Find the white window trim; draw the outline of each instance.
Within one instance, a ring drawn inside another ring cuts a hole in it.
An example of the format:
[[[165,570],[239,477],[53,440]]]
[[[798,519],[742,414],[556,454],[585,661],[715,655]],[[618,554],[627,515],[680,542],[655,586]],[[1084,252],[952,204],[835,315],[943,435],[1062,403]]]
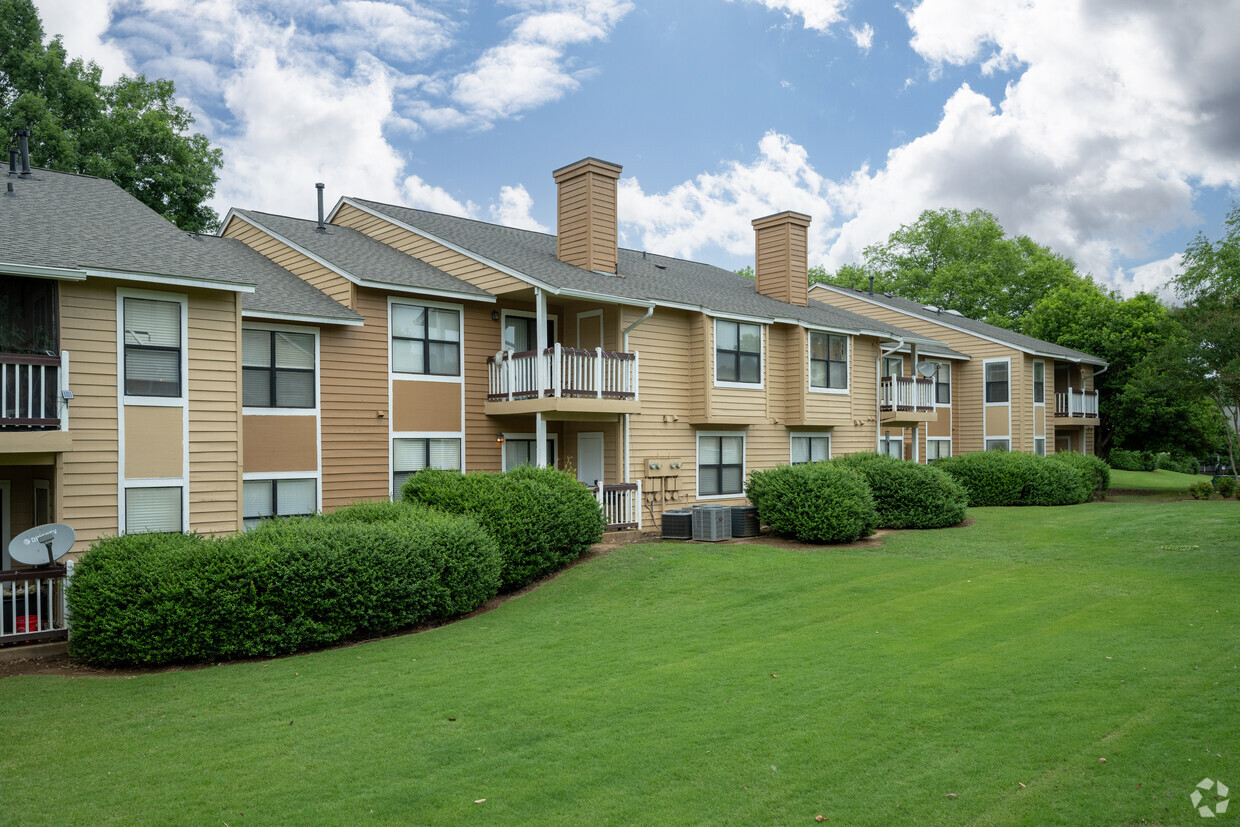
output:
[[[120,488],[118,521],[119,529],[119,534],[126,534],[127,501],[126,501],[128,489],[145,488],[180,488],[182,496],[181,511],[182,523],[181,532],[186,533],[190,530],[189,499],[188,485],[186,479],[154,478],[146,479],[124,479]]]
[[[747,440],[745,431],[730,431],[700,430],[695,433],[695,494],[697,500],[713,500],[734,499],[745,496],[744,485],[747,478]],[[701,495],[700,490],[700,484],[701,476],[699,472],[701,466],[700,457],[700,439],[704,437],[740,437],[742,441],[742,487],[740,492],[715,495]]]
[[[1034,454],[1038,456],[1037,450],[1038,442],[1042,442],[1043,450],[1041,456],[1046,456],[1046,436],[1034,436],[1033,440],[1034,442]]]
[[[463,385],[465,361],[465,324],[463,304],[434,301],[411,297],[388,296],[387,305],[387,361],[389,381],[408,381],[450,383]],[[460,333],[458,355],[458,371],[456,376],[445,376],[394,371],[392,321],[394,305],[456,310],[460,323]]]
[[[846,395],[850,393],[852,373],[852,336],[832,331],[813,329],[807,329],[806,374],[808,392],[812,393],[832,395]],[[846,347],[846,355],[845,359],[847,378],[846,386],[842,389],[836,388],[820,388],[812,385],[812,371],[811,367],[812,339],[813,334],[833,336],[841,336],[845,339]]]
[[[879,367],[880,371],[880,378],[890,375],[894,375],[903,377],[903,365],[904,359],[902,355],[893,355],[889,354],[881,358]],[[882,372],[885,370],[885,362],[888,360],[893,360],[898,361],[900,366],[898,374],[886,374]]]
[[[712,333],[711,350],[713,369],[713,381],[714,387],[759,390],[764,390],[765,372],[765,361],[767,350],[767,325],[748,320],[724,317],[720,318],[712,317]],[[718,343],[717,326],[720,321],[738,324],[752,324],[760,327],[759,382],[753,383],[722,381],[718,377],[717,341]]]
[[[522,440],[535,441],[538,436],[534,433],[511,433],[505,432],[503,435],[505,444],[510,440]],[[546,435],[547,440],[553,443],[556,461],[560,461],[562,457],[560,447],[558,434],[549,432]],[[505,472],[510,470],[507,463],[507,453],[501,444],[501,470]]]
[[[1002,440],[1007,443],[1006,451],[1011,452],[1012,450],[1012,442],[1010,436],[985,436],[983,439],[983,451],[995,450],[985,446],[989,442]]]
[[[900,436],[895,436],[887,437],[880,433],[878,439],[876,446],[876,452],[882,455],[889,455],[884,453],[883,446],[883,442],[898,442],[900,445],[900,454],[898,458],[903,460],[904,456],[904,442],[903,429],[900,429]]]
[[[537,312],[514,309],[501,309],[499,336],[500,340],[499,345],[500,350],[504,350],[504,343],[503,338],[507,320],[510,317],[530,318],[537,320]],[[557,314],[547,313],[546,318],[552,322],[552,330],[555,339],[561,338],[562,334]],[[546,347],[554,347],[554,341],[549,340]]]
[[[948,457],[952,456],[952,437],[931,437],[927,436],[926,441],[927,445],[926,456],[927,464],[929,464],[929,443],[933,442],[938,443],[947,443],[948,447]]]
[[[983,359],[982,393],[984,406],[988,407],[1005,405],[1009,407],[1012,403],[1012,387],[1013,389],[1011,366],[1011,361],[1010,357]],[[986,402],[986,369],[989,364],[1003,363],[1007,365],[1008,400],[1003,402]],[[1010,433],[1010,406],[1009,408],[1009,435]]]
[[[322,493],[321,476],[317,473],[295,472],[255,472],[243,474],[243,482],[313,480],[315,484],[315,496],[316,504],[315,513],[321,513],[323,509],[322,502]],[[240,531],[248,530],[244,522],[249,519],[244,513],[244,486],[243,484],[242,499],[242,514]],[[272,515],[277,517],[282,515]]]
[[[1036,367],[1032,369],[1030,390],[1034,400],[1033,403],[1034,407],[1044,407],[1046,395],[1046,371],[1045,360],[1036,359],[1031,361],[1033,365],[1042,365],[1043,375],[1043,398],[1041,402],[1037,401],[1036,396],[1033,395],[1033,387],[1036,382]]]
[[[832,459],[832,440],[830,431],[791,431],[789,434],[789,464],[792,464],[792,441],[796,438],[827,438],[827,460]]]
[[[188,363],[188,294],[125,288],[117,288],[116,299],[117,375],[117,393],[122,405],[158,407],[187,407],[189,378]],[[124,303],[125,298],[130,298],[179,303],[181,307],[180,342],[180,387],[181,393],[179,397],[131,396],[125,394],[125,378]]]
[[[954,399],[955,389],[952,385],[951,378],[951,373],[953,369],[952,363],[947,360],[926,360],[933,362],[936,366],[936,373],[934,377],[935,386],[933,390],[935,397],[935,404],[936,408],[951,408],[953,404],[949,401],[948,403],[939,403],[937,400],[937,390],[938,378],[937,370],[945,367],[949,372],[948,380],[949,392],[949,398]]]
[[[398,439],[458,439],[460,443],[461,474],[466,473],[466,443],[464,431],[443,432],[427,431],[397,431],[389,430],[388,447],[388,460],[387,483],[389,490],[389,498],[396,500],[396,493],[393,486],[394,477],[396,473],[394,465],[394,442]]]
[[[279,408],[242,406],[242,416],[319,416],[321,408],[320,365],[320,331],[318,327],[247,322],[242,325],[242,330],[255,330],[312,334],[314,343],[314,370],[313,377],[315,406],[306,408],[293,408],[283,407]],[[244,368],[241,377],[244,392]]]

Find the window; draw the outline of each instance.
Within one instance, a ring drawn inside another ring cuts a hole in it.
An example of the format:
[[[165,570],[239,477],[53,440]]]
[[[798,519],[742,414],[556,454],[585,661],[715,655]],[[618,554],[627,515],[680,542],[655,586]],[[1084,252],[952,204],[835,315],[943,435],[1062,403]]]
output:
[[[441,376],[460,376],[460,345],[461,315],[459,310],[427,306],[420,306],[393,302],[391,308],[392,368],[393,372]]]
[[[947,362],[938,362],[936,373],[934,377],[935,385],[935,396],[937,405],[951,405],[951,365]]]
[[[126,396],[182,397],[181,380],[182,303],[178,301],[166,301],[125,297],[123,301],[124,387]]]
[[[1045,368],[1045,363],[1041,361],[1033,361],[1033,400],[1035,405],[1044,404]]]
[[[315,478],[305,479],[249,480],[243,481],[243,519],[246,528],[251,528],[264,518],[313,515],[317,510],[317,486]]]
[[[951,438],[928,438],[926,444],[926,452],[927,464],[931,464],[938,459],[947,458],[951,456]]]
[[[1046,456],[1046,442],[1045,437],[1034,437],[1034,454],[1040,456]]]
[[[1008,365],[1006,361],[986,362],[984,367],[985,383],[985,400],[987,404],[997,403],[1001,404],[1009,402]]]
[[[154,532],[174,533],[183,531],[182,502],[182,487],[149,487],[127,488],[125,492],[125,533]]]
[[[743,494],[744,484],[744,435],[730,435],[698,434],[698,497],[738,495]]]
[[[50,484],[48,480],[33,480],[33,503],[34,525],[43,525],[51,523]]]
[[[991,438],[985,440],[985,451],[1010,451],[1010,440],[1007,438]]]
[[[760,384],[762,379],[761,372],[761,346],[762,334],[760,325],[719,320],[715,321],[716,348],[716,381],[744,384]]]
[[[537,349],[537,323],[535,315],[523,315],[513,311],[503,311],[503,349],[517,352],[532,351]],[[552,346],[555,341],[555,316],[547,316],[547,335],[546,342],[548,347]]]
[[[793,434],[791,438],[790,459],[792,465],[829,460],[830,456],[830,434]]]
[[[314,369],[315,365],[315,336],[310,333],[295,333],[245,328],[243,332],[243,406],[248,407],[279,408],[313,408],[315,404]]]
[[[903,436],[893,437],[886,434],[879,440],[879,449],[878,453],[900,459],[904,459],[903,444]]]
[[[456,437],[449,438],[397,438],[393,440],[393,495],[399,499],[401,487],[410,476],[425,468],[436,468],[454,470],[461,470],[461,439]]]
[[[882,377],[889,377],[893,376],[898,377],[903,375],[903,358],[889,356],[883,358],[882,369]]]
[[[531,436],[521,436],[506,437],[503,450],[503,470],[507,471],[524,465],[535,466],[537,462],[536,440]],[[548,466],[554,468],[557,462],[556,449],[557,441],[553,436],[547,438],[546,455]]]
[[[829,334],[810,331],[809,337],[810,357],[810,387],[822,389],[848,389],[848,337],[841,335]]]

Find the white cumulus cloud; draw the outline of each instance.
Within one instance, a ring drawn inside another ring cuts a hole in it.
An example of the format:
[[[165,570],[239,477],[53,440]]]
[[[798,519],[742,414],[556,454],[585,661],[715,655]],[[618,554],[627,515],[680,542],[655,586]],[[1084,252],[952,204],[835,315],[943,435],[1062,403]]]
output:
[[[757,0],[764,6],[774,11],[781,12],[789,17],[800,17],[805,28],[825,32],[844,18],[843,13],[848,4],[847,0]]]
[[[493,221],[502,225],[541,232],[549,232],[549,228],[537,221],[531,214],[533,199],[523,185],[519,184],[515,186],[502,186],[499,195],[499,203],[491,205],[490,212]]]

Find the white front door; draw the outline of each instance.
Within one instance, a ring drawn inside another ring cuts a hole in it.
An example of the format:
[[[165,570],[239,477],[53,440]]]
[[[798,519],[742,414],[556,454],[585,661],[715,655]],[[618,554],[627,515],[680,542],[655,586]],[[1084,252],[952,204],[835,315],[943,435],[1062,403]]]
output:
[[[577,438],[577,477],[579,481],[587,485],[592,485],[597,481],[602,481],[604,477],[604,436],[602,432],[580,432]]]

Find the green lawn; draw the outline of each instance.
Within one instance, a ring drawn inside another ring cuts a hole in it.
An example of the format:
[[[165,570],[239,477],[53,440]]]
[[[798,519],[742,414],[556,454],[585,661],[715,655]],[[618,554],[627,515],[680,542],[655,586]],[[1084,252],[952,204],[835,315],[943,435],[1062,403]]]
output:
[[[1147,472],[1111,469],[1111,487],[1119,489],[1142,489],[1146,490],[1187,492],[1188,485],[1199,482],[1210,482],[1212,477],[1208,475],[1194,474],[1184,474],[1163,469]]]
[[[757,546],[668,543],[630,546],[584,564],[494,612],[425,633],[299,657],[129,678],[21,677],[0,681],[7,717],[0,765],[2,821],[15,824],[138,823],[811,824],[819,813],[835,824],[1196,824],[1187,796],[1206,775],[1240,790],[1240,502],[1148,501],[1055,508],[972,509],[968,528],[887,534],[880,547],[795,550]]]

